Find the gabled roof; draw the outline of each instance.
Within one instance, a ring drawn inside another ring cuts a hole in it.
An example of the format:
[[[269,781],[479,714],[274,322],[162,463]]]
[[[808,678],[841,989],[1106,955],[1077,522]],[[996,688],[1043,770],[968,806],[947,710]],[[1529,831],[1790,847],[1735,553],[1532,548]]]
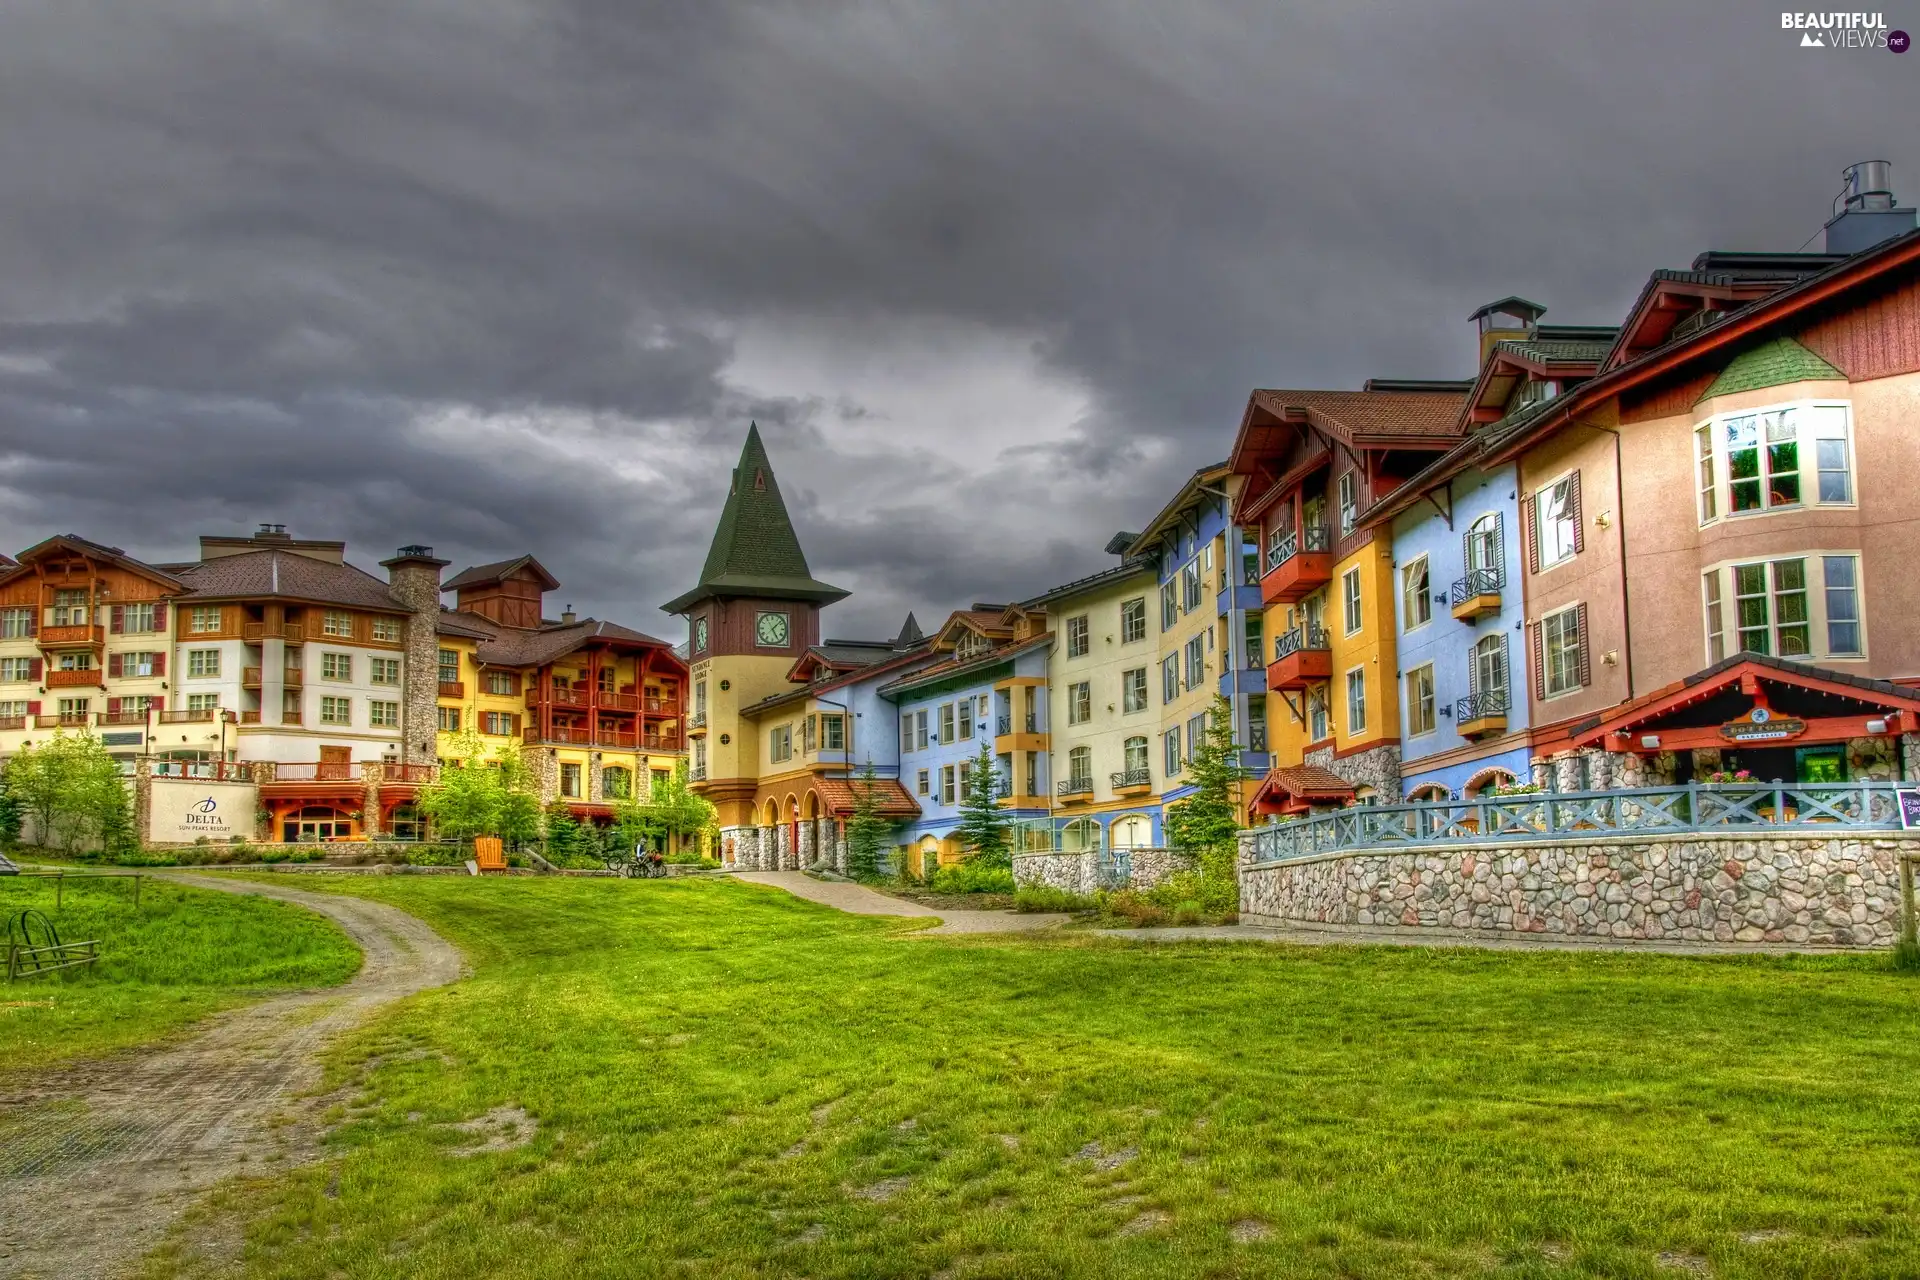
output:
[[[477,640],[475,657],[484,665],[507,667],[527,667],[547,665],[571,654],[591,643],[604,643],[619,649],[652,649],[672,656],[676,665],[683,669],[685,664],[666,641],[615,623],[589,618],[569,623],[544,623],[538,628],[511,628],[472,612],[442,611],[435,628],[438,632]]]
[[[1119,565],[1080,578],[1050,589],[1018,604],[1019,608],[1032,610],[1140,576],[1157,577],[1157,571],[1152,558],[1137,558],[1125,561]]]
[[[978,670],[985,670],[1005,663],[1016,657],[1052,643],[1052,632],[1046,632],[1019,643],[1003,646],[988,653],[964,659],[951,659],[933,664],[908,674],[875,690],[881,697],[892,699],[926,685],[940,682]]]
[[[1183,515],[1196,509],[1209,496],[1206,491],[1209,487],[1221,484],[1230,473],[1227,462],[1222,461],[1198,469],[1182,483],[1180,488],[1146,527],[1129,542],[1129,548],[1151,542],[1163,536]]]
[[[709,598],[742,596],[806,600],[824,604],[845,598],[849,592],[813,579],[755,424],[751,424],[697,586],[661,607],[669,613],[684,613],[697,602]]]
[[[1314,431],[1349,448],[1401,448],[1442,450],[1461,435],[1466,394],[1455,383],[1453,389],[1422,392],[1277,390],[1256,390],[1250,395],[1228,464],[1232,472],[1249,478],[1238,494],[1234,518],[1246,519],[1273,500],[1274,495],[1297,474],[1272,475],[1273,464],[1283,463],[1297,445],[1311,440]],[[1332,445],[1311,456],[1315,466],[1332,461]]]
[[[877,813],[882,817],[901,819],[915,817],[921,813],[920,806],[897,779],[876,779],[870,784],[859,776],[847,778],[820,777],[811,784],[832,816],[841,817],[853,814],[857,799],[869,789],[877,802]]]
[[[787,678],[792,681],[809,683],[823,676],[857,670],[887,660],[897,651],[893,643],[886,641],[854,641],[829,639],[808,648],[789,669]]]
[[[135,559],[120,548],[106,546],[72,534],[62,534],[48,538],[21,552],[17,561],[9,558],[0,568],[0,584],[31,571],[32,562],[61,549],[110,564],[177,590],[185,586],[176,572]]]
[[[1005,639],[1012,635],[1012,626],[1005,618],[1008,605],[982,605],[976,604],[973,608],[953,612],[933,639],[933,647],[937,650],[951,649],[957,643],[960,632],[969,630],[990,640]]]
[[[386,613],[411,613],[410,609],[391,594],[386,582],[350,564],[325,561],[292,552],[262,550],[221,556],[182,567],[177,574],[188,589],[182,601],[268,598],[348,606]]]
[[[1476,321],[1485,316],[1496,313],[1525,313],[1529,319],[1536,318],[1546,312],[1546,307],[1515,295],[1510,295],[1484,305],[1472,312],[1468,318]]]
[[[561,583],[531,555],[527,554],[510,559],[474,566],[463,570],[441,586],[443,591],[481,585],[490,585],[504,580],[522,568],[530,568],[539,579],[545,591],[557,590]]]
[[[1323,767],[1303,764],[1272,768],[1262,780],[1250,802],[1250,809],[1260,813],[1302,812],[1312,804],[1351,802],[1356,794],[1353,784]]]
[[[1749,390],[1754,390],[1804,381],[1845,380],[1847,376],[1834,366],[1793,339],[1781,336],[1751,347],[1733,359],[1701,396],[1702,400]]]

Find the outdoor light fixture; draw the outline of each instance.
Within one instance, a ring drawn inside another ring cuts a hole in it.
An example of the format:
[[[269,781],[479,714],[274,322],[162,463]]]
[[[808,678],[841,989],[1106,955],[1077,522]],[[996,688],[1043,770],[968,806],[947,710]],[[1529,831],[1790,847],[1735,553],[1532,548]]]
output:
[[[1882,734],[1888,732],[1888,722],[1884,719],[1869,719],[1865,726],[1867,732],[1871,734]]]
[[[1640,741],[1643,748],[1650,749],[1655,749],[1659,747],[1661,742],[1660,737],[1656,734],[1646,734],[1641,737]]]

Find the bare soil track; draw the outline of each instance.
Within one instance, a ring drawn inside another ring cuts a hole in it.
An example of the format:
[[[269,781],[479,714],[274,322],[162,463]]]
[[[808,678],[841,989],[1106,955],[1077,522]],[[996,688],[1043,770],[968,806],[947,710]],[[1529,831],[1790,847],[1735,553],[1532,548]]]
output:
[[[336,921],[365,954],[358,976],[343,986],[283,995],[219,1015],[174,1044],[77,1065],[0,1087],[0,1277],[104,1277],[120,1273],[158,1242],[169,1223],[211,1185],[236,1173],[269,1171],[308,1156],[316,1145],[318,1126],[294,1104],[320,1081],[319,1052],[331,1039],[394,1000],[457,980],[465,968],[459,952],[419,920],[390,906],[352,897],[184,874],[180,883],[294,902]]]

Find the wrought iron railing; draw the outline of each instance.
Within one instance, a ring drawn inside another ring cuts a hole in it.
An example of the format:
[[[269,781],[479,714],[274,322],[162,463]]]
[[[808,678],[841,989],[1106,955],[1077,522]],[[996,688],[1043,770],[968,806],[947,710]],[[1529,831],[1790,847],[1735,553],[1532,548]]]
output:
[[[695,764],[690,766],[688,776],[690,781],[704,781],[707,776],[707,766],[703,764]]]
[[[1014,717],[1010,714],[998,716],[996,733],[1000,736],[1005,736],[1013,732]],[[1037,732],[1037,713],[1026,713],[1023,719],[1024,728],[1020,731],[1030,734]]]
[[[1303,650],[1330,650],[1330,636],[1322,626],[1307,627],[1297,627],[1276,637],[1275,644],[1275,662],[1279,661]]]
[[[1111,787],[1116,790],[1129,787],[1150,786],[1152,782],[1151,770],[1147,767],[1113,772],[1110,776]]]
[[[1498,595],[1504,587],[1504,572],[1502,567],[1471,569],[1466,575],[1451,585],[1451,603],[1456,606],[1480,596]]]
[[[1455,705],[1456,723],[1465,723],[1486,717],[1506,715],[1510,708],[1509,695],[1505,689],[1480,691],[1460,698]]]
[[[1011,780],[1003,775],[995,778],[993,793],[995,798],[1002,799],[1010,797],[1013,793]]]
[[[1837,784],[1688,784],[1681,786],[1565,793],[1533,792],[1461,801],[1354,807],[1255,830],[1255,863],[1281,862],[1330,853],[1375,851],[1400,846],[1533,839],[1562,836],[1583,839],[1611,835],[1792,828],[1816,832],[1829,828],[1900,829],[1899,784],[1866,782]]]
[[[703,710],[696,710],[690,715],[688,724],[690,728],[704,728],[707,724],[707,712]]]
[[[1057,792],[1060,797],[1069,797],[1081,795],[1091,795],[1094,791],[1094,784],[1091,777],[1073,777],[1059,783],[1057,787]]]

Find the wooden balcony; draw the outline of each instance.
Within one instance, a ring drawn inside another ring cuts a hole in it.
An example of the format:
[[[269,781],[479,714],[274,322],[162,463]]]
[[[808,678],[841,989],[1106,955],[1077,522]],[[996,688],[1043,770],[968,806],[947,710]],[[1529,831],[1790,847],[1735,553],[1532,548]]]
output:
[[[100,648],[104,646],[106,630],[103,625],[82,625],[51,626],[40,628],[37,637],[38,646],[44,650],[83,647]]]
[[[293,763],[275,763],[272,782],[349,782],[357,779],[359,766],[355,763],[344,761]]]
[[[1316,524],[1288,534],[1268,553],[1267,566],[1260,583],[1263,604],[1295,603],[1330,583],[1334,563],[1331,551],[1332,540],[1330,529]]]
[[[605,690],[597,690],[594,696],[594,704],[598,709],[626,712],[640,712],[643,707],[643,699],[639,694],[621,693]],[[655,700],[644,700],[645,708],[650,711],[655,709]]]
[[[570,745],[588,746],[593,744],[593,733],[588,727],[556,726],[550,729],[543,730],[536,726],[528,726],[523,733],[523,740],[529,744]]]
[[[261,723],[261,712],[257,709],[241,709],[239,722],[243,725],[256,725]]]
[[[24,715],[0,717],[0,732],[9,731],[20,731],[29,727],[29,722],[32,718]]]
[[[89,712],[77,712],[73,713],[38,714],[32,717],[35,729],[65,729],[90,727],[93,721],[93,714]]]
[[[434,782],[437,778],[438,766],[429,764],[390,762],[382,762],[381,776],[382,782],[404,784],[425,784]]]
[[[289,642],[298,643],[304,639],[304,631],[302,622],[294,621],[271,625],[264,622],[251,621],[242,623],[242,638],[247,641],[257,643],[266,639],[282,639]]]
[[[440,680],[438,684],[438,697],[447,699],[460,700],[465,698],[465,686],[463,681],[452,681]]]
[[[47,688],[104,688],[105,668],[88,668],[73,670],[50,670],[45,672],[44,682]]]
[[[218,708],[206,708],[202,709],[171,709],[158,712],[156,716],[158,722],[164,724],[216,723],[223,718],[231,722],[234,718],[234,713]]]
[[[1467,575],[1452,584],[1450,595],[1452,616],[1457,620],[1472,623],[1484,616],[1500,612],[1504,573],[1498,569],[1479,569],[1470,571]]]
[[[1330,679],[1332,672],[1330,639],[1324,628],[1298,627],[1275,638],[1275,659],[1267,667],[1267,683],[1270,690],[1299,690]]]
[[[302,725],[302,712],[299,707],[283,709],[281,717],[281,725],[298,726]]]
[[[122,710],[102,713],[100,720],[101,725],[130,726],[144,726],[147,721],[147,710]]]
[[[261,688],[263,673],[262,667],[246,667],[242,673],[242,684],[244,688],[255,689]],[[296,667],[282,669],[282,684],[288,688],[300,688],[303,684],[303,669]]]

